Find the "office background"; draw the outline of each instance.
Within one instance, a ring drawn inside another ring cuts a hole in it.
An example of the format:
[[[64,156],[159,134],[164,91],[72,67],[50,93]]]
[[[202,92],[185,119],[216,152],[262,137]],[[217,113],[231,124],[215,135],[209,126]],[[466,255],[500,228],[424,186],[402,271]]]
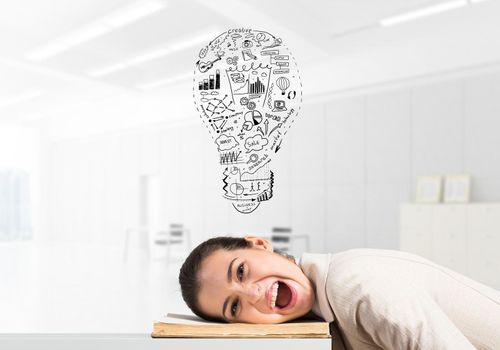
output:
[[[176,286],[176,271],[190,247],[214,235],[273,235],[273,228],[288,228],[292,235],[309,236],[309,251],[323,253],[359,247],[399,249],[401,242],[400,204],[415,202],[417,177],[427,175],[468,174],[472,176],[471,202],[498,202],[500,198],[500,117],[500,4],[497,0],[475,1],[292,1],[79,1],[75,2],[26,0],[0,6],[0,184],[0,283],[1,326],[5,331],[103,331],[128,332],[148,329],[153,317],[172,310],[185,311]],[[276,175],[274,197],[249,215],[239,214],[222,196],[222,179],[217,150],[200,120],[192,101],[192,72],[199,47],[232,26],[265,29],[283,38],[300,66],[305,104],[271,166]],[[434,9],[442,12],[400,23],[395,16],[422,9]],[[168,244],[172,225],[181,231],[182,244]],[[307,246],[298,239],[293,250],[300,254]],[[500,270],[500,263],[494,262],[493,270]]]

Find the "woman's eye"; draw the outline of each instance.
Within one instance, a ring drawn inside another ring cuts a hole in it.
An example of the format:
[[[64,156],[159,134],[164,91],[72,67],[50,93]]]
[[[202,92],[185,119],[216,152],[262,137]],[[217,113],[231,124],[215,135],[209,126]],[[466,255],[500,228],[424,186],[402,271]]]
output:
[[[243,277],[244,273],[244,265],[243,263],[239,265],[237,271],[237,275],[239,280],[241,281]]]
[[[231,307],[231,313],[233,317],[235,316],[237,311],[238,305],[238,300],[234,302],[233,303]]]

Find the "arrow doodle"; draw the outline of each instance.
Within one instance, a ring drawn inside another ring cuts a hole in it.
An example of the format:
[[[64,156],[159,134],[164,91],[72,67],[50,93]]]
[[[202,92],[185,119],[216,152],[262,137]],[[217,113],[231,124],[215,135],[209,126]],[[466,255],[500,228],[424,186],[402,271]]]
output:
[[[278,123],[270,132],[268,136],[270,136],[273,132],[275,130],[281,127],[282,125],[282,123]]]
[[[280,140],[280,142],[275,148],[275,153],[277,153],[280,148],[281,144],[283,140]]]

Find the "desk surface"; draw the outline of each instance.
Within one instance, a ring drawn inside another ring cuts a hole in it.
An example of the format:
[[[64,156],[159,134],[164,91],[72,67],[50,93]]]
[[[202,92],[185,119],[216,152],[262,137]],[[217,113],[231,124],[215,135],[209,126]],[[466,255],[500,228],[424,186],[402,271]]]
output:
[[[103,349],[110,350],[118,349],[125,350],[194,349],[199,350],[201,345],[204,350],[234,350],[236,346],[238,350],[250,350],[271,348],[275,350],[300,350],[304,349],[325,350],[330,350],[332,338],[243,338],[239,339],[209,338],[151,338],[150,334],[24,334],[0,334],[0,349],[19,350],[23,349],[80,350],[88,349],[97,350]]]

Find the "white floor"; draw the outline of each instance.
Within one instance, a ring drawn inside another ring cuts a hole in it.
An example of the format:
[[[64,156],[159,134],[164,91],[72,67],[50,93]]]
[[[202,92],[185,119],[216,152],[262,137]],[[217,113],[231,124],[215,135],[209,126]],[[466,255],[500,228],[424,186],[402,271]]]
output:
[[[167,264],[166,259],[148,259],[143,251],[133,250],[125,263],[123,259],[123,250],[119,247],[99,247],[87,245],[63,243],[0,242],[0,333],[23,333],[27,332],[56,333],[134,333],[151,332],[153,320],[168,312],[185,313],[189,311],[182,301],[177,281],[178,271],[183,260],[179,258]]]

